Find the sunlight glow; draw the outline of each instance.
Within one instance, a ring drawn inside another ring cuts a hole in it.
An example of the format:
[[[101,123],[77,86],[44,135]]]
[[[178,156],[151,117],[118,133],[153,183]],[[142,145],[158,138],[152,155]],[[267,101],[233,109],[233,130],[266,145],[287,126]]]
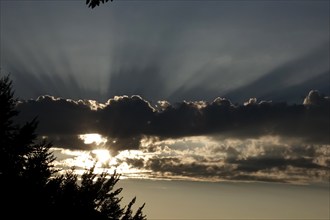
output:
[[[54,166],[64,169],[62,173],[63,175],[67,169],[69,169],[74,166],[76,174],[81,175],[88,169],[95,166],[94,173],[99,174],[103,172],[113,173],[115,170],[122,175],[121,178],[149,178],[149,171],[141,167],[135,167],[131,164],[126,162],[128,160],[141,159],[143,161],[151,157],[150,153],[145,153],[139,150],[125,150],[120,152],[114,156],[111,155],[109,150],[100,148],[92,150],[83,151],[79,150],[72,150],[60,148],[52,148],[56,154],[59,159],[54,162]]]
[[[103,164],[104,164],[110,160],[111,158],[109,151],[104,149],[95,149],[97,150],[92,150],[92,153],[96,155],[97,161]]]
[[[84,141],[84,144],[90,144],[95,143],[97,145],[103,144],[103,146],[106,142],[107,144],[107,138],[106,138],[99,134],[95,133],[90,133],[92,134],[84,134],[78,135],[78,138]]]

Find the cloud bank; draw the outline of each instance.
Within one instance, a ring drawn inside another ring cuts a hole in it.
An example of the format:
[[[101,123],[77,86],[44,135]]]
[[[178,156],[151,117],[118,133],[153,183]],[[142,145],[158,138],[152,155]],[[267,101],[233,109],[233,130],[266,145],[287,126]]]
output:
[[[327,172],[329,168],[330,162],[329,158],[326,153],[328,146],[322,146],[302,145],[297,143],[290,145],[284,143],[275,138],[262,138],[258,140],[246,140],[236,141],[230,140],[219,142],[205,138],[202,144],[196,139],[188,139],[174,142],[175,144],[168,142],[161,141],[154,144],[158,147],[155,156],[145,161],[145,168],[157,173],[160,175],[181,178],[189,177],[195,179],[202,179],[218,181],[221,180],[227,180],[281,182],[290,182],[301,183],[313,181],[327,181]],[[175,145],[179,145],[186,141],[190,142],[190,146],[196,144],[200,146],[186,148],[176,148]]]
[[[107,168],[112,172],[115,168],[126,177],[131,178],[195,180],[200,181],[256,181],[286,183],[302,184],[317,183],[323,182],[327,183],[328,179],[328,171],[330,167],[330,159],[327,153],[329,145],[320,145],[302,144],[298,142],[294,142],[288,143],[277,138],[271,137],[265,137],[257,139],[247,139],[243,140],[233,139],[218,141],[206,136],[193,137],[161,140],[156,138],[143,138],[141,141],[141,146],[139,150],[124,150],[109,159],[108,163],[99,164],[99,168]],[[76,166],[79,170],[83,170],[87,164],[91,166],[93,165],[92,159],[96,156],[86,151],[76,151],[56,149],[62,152],[61,158],[58,161],[57,166],[64,167]],[[85,160],[90,157],[89,161]]]
[[[113,140],[116,146],[112,146],[115,150],[126,149],[138,149],[141,138],[145,136],[154,136],[160,138],[175,138],[204,135],[220,138],[235,138],[239,139],[250,138],[258,138],[264,136],[278,136],[282,138],[296,139],[306,143],[329,144],[329,135],[330,131],[329,120],[330,101],[328,97],[323,96],[317,91],[312,90],[301,105],[289,105],[285,103],[273,103],[269,101],[258,101],[253,97],[242,105],[234,105],[226,98],[216,98],[213,102],[198,101],[190,102],[184,101],[179,103],[171,104],[165,101],[160,101],[154,106],[139,96],[118,96],[110,99],[105,103],[101,103],[91,100],[81,100],[77,101],[47,96],[40,97],[36,100],[22,101],[17,107],[21,112],[19,120],[23,122],[38,116],[40,123],[38,133],[43,136],[56,137],[54,143],[64,137],[76,136],[80,134],[91,133],[98,133]],[[77,144],[70,144],[72,148],[78,147]]]
[[[72,100],[43,95],[36,100],[21,101],[16,107],[20,112],[19,121],[24,122],[37,116],[40,122],[37,133],[42,137],[46,137],[53,142],[55,147],[71,150],[89,151],[99,148],[105,148],[111,151],[115,158],[119,156],[117,163],[123,164],[135,170],[144,170],[149,178],[185,178],[199,180],[217,181],[222,180],[289,182],[295,182],[300,183],[314,181],[325,181],[330,164],[330,160],[327,151],[330,145],[330,120],[329,116],[330,108],[330,98],[323,95],[312,89],[301,104],[276,103],[269,101],[259,101],[255,98],[250,98],[243,104],[235,105],[225,98],[216,98],[213,102],[199,101],[190,102],[186,101],[172,104],[166,101],[159,101],[153,104],[136,95],[130,97],[126,96],[117,96],[104,103],[99,103],[93,100]],[[86,143],[80,134],[99,133],[103,138],[102,144],[93,142]],[[140,151],[143,156],[135,157],[120,157],[121,153],[132,150]]]

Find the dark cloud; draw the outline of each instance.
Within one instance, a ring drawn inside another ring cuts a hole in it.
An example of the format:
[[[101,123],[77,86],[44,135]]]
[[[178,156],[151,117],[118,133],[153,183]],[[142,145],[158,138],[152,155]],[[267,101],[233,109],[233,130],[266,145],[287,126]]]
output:
[[[42,96],[35,100],[24,101],[17,106],[21,113],[19,117],[23,120],[30,120],[37,116],[40,122],[39,126],[38,131],[42,135],[62,135],[64,134],[69,135],[85,133],[90,133],[96,129],[98,121],[97,122],[96,112],[91,110],[89,104],[82,101],[75,101],[67,99],[57,98],[50,96]]]
[[[37,132],[42,136],[46,136],[56,144],[60,145],[67,144],[67,148],[80,148],[82,145],[82,141],[76,141],[79,134],[94,133],[98,133],[110,139],[112,149],[116,150],[121,149],[138,149],[141,137],[151,119],[154,110],[148,103],[138,96],[127,97],[127,96],[116,97],[103,104],[98,103],[90,100],[80,100],[76,101],[67,99],[57,98],[49,96],[43,96],[35,100],[31,100],[18,104],[18,108],[21,113],[18,120],[22,122],[30,120],[37,116],[40,123]],[[72,140],[71,144],[67,140]]]
[[[198,103],[192,102],[181,102],[183,103],[178,103],[174,105],[169,106],[164,110],[160,112],[155,112],[153,119],[150,124],[148,134],[150,131],[150,135],[159,136],[171,137],[189,136],[198,135],[201,131],[203,125],[202,118],[202,114],[198,106]]]
[[[194,162],[187,163],[179,158],[152,158],[146,162],[146,166],[144,168],[168,177],[169,178],[176,178],[185,177],[202,180],[215,180],[213,181],[226,180],[253,181],[276,182],[292,182],[295,180],[301,180],[307,170],[311,171],[307,178],[311,180],[318,176],[321,171],[326,172],[329,166],[321,166],[303,158],[287,160],[283,158],[258,158],[242,160],[238,160],[233,164],[227,164],[223,165],[219,164],[202,163]],[[323,181],[327,177],[321,174]],[[289,177],[291,173],[293,176]]]
[[[280,170],[284,170],[286,167],[291,166],[301,168],[299,167],[308,169],[313,168],[322,168],[322,166],[315,164],[312,159],[298,158],[300,159],[292,159],[264,157],[257,157],[253,158],[249,158],[244,160],[235,161],[238,165],[238,167],[234,170],[237,171],[252,172],[256,172],[262,170],[269,170],[273,168],[276,168]]]
[[[207,165],[194,162],[192,163],[186,163],[182,162],[180,158],[153,158],[149,160],[148,160],[146,164],[146,169],[150,169],[154,172],[166,173],[170,174],[172,174],[168,176],[173,176],[200,177],[198,178],[205,177],[209,177],[216,176],[216,170],[220,170],[219,166],[213,165]]]
[[[174,138],[204,135],[225,138],[236,138],[240,139],[251,138],[256,138],[268,135],[291,139],[297,139],[303,142],[310,143],[329,144],[330,126],[329,122],[330,100],[316,91],[311,91],[305,99],[304,105],[289,105],[285,103],[259,102],[255,99],[251,99],[243,105],[233,105],[228,99],[218,98],[211,102],[183,102],[172,105],[168,103],[158,109],[139,96],[117,96],[104,104],[89,100],[82,100],[76,101],[48,96],[43,96],[35,100],[23,101],[17,106],[21,113],[18,120],[26,121],[38,116],[40,123],[38,130],[39,134],[45,136],[76,135],[88,133],[98,133],[111,139],[113,148],[118,149],[138,149],[142,138],[146,136],[153,136],[161,138]]]
[[[51,135],[43,136],[43,138],[45,138],[55,144],[56,144],[56,147],[67,149],[82,150],[90,150],[94,148],[92,147],[96,147],[92,144],[84,144],[84,142],[83,140],[78,138],[78,135],[68,135],[62,134],[60,135]]]
[[[140,158],[140,159],[131,158],[127,158],[125,161],[127,164],[135,168],[139,168],[140,169],[144,167],[144,159]]]
[[[124,96],[118,96],[113,99],[109,100],[104,108],[98,111],[100,118],[99,117],[100,126],[102,130],[102,134],[108,134],[115,137],[125,137],[142,135],[147,129],[152,119],[154,113],[154,109],[148,102],[144,100],[139,96],[130,96],[132,97]]]
[[[304,100],[304,102],[303,104],[307,106],[318,106],[327,105],[330,101],[330,97],[325,97],[320,94],[319,91],[315,90],[311,90]]]

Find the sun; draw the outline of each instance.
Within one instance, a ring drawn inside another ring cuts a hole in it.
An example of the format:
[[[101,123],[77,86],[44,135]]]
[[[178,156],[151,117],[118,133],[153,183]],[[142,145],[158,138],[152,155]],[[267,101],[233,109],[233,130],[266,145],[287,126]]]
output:
[[[108,140],[107,139],[107,138],[97,133],[90,133],[86,134],[82,134],[78,135],[78,138],[84,142],[84,144],[93,144],[99,147],[96,148],[98,149],[90,150],[92,158],[97,160],[97,167],[100,166],[102,166],[110,162],[111,158],[111,156],[109,150],[105,149],[105,146]]]
[[[96,157],[98,162],[102,163],[103,164],[107,163],[111,158],[109,151],[105,149],[96,149],[91,151],[93,152],[91,153],[95,154]]]

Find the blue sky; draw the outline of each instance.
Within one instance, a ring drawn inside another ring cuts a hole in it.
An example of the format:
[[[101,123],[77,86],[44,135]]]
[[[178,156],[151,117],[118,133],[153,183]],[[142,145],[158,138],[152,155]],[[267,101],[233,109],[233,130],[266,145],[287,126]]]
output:
[[[329,36],[329,1],[113,1],[90,10],[83,1],[1,1],[0,21],[0,58],[1,74],[10,74],[19,100],[19,122],[30,120],[37,116],[39,120],[38,135],[54,142],[55,167],[64,168],[75,166],[78,174],[98,160],[96,172],[107,169],[111,172],[115,169],[123,174],[124,197],[128,200],[136,194],[140,203],[146,202],[146,213],[151,219],[204,218],[270,218],[329,219],[329,155],[330,111]]]

